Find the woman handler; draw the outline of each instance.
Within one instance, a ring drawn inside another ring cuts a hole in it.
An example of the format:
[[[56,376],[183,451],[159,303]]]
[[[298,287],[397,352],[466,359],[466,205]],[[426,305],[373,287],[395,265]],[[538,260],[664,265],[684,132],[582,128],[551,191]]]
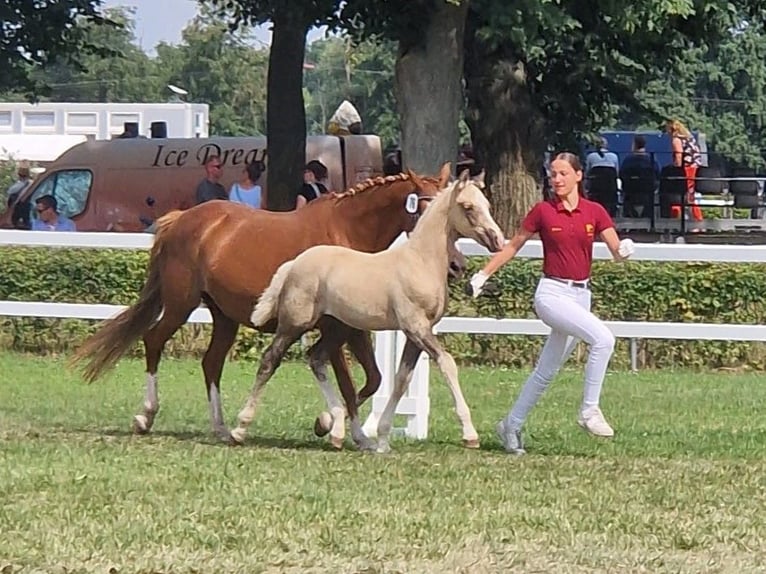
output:
[[[583,171],[578,157],[570,153],[559,153],[551,163],[551,180],[554,196],[550,201],[541,201],[532,208],[523,221],[520,229],[503,250],[494,255],[481,271],[471,278],[469,290],[474,297],[478,296],[488,278],[503,265],[512,259],[530,237],[538,232],[543,246],[543,273],[534,296],[534,306],[537,316],[552,329],[534,370],[525,383],[517,400],[506,417],[498,423],[496,429],[506,451],[515,454],[525,454],[521,433],[525,420],[567,358],[578,340],[583,340],[591,347],[585,368],[584,393],[577,423],[594,436],[612,437],[614,432],[600,411],[599,402],[602,385],[615,340],[613,335],[601,320],[591,313],[591,292],[589,286],[594,238],[601,237],[617,262],[633,254],[634,246],[630,238],[620,241],[611,218],[601,205],[582,196]]]

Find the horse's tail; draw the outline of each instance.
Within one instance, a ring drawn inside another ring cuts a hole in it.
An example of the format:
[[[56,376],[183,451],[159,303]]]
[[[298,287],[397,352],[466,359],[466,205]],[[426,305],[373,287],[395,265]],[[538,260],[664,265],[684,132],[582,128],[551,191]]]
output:
[[[279,299],[286,280],[295,260],[291,260],[284,263],[278,268],[269,285],[260,296],[259,300],[252,313],[250,319],[254,327],[259,327],[265,325],[268,321],[277,317]]]
[[[112,368],[116,363],[128,350],[160,317],[162,310],[160,271],[160,260],[165,240],[165,233],[181,214],[181,211],[173,211],[157,220],[157,229],[151,250],[146,282],[140,292],[138,301],[118,315],[108,320],[92,335],[84,342],[71,358],[70,365],[88,361],[83,370],[83,376],[87,382],[92,382],[99,378],[104,372]]]

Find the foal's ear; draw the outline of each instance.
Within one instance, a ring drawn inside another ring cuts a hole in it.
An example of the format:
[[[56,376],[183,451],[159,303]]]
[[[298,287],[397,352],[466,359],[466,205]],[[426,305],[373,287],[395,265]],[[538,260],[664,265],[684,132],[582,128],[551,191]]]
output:
[[[470,173],[468,169],[466,167],[459,175],[459,181],[461,185],[461,187],[465,185],[465,184],[470,178]]]
[[[485,169],[482,169],[480,173],[474,177],[474,181],[478,182],[482,187],[485,185]]]
[[[439,181],[439,187],[442,188],[446,187],[450,180],[451,176],[451,162],[446,161],[441,168],[438,179]]]

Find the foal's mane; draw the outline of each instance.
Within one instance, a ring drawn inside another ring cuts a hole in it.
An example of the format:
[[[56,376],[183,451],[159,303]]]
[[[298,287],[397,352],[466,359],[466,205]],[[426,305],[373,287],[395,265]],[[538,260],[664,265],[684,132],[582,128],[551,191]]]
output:
[[[342,199],[355,196],[374,188],[392,184],[399,181],[411,181],[413,178],[407,173],[400,173],[398,174],[369,178],[359,183],[343,192],[331,194],[330,198],[338,199]],[[431,177],[422,177],[423,180],[430,182],[436,182],[437,180]]]

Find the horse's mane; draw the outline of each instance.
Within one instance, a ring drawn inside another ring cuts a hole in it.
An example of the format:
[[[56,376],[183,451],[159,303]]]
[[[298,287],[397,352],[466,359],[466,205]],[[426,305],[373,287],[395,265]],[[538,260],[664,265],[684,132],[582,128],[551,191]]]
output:
[[[408,173],[400,173],[398,174],[369,178],[349,188],[343,192],[337,192],[329,194],[330,198],[339,199],[355,196],[371,189],[401,181],[407,181],[412,179]],[[428,181],[435,181],[434,178],[426,177],[421,178]]]

